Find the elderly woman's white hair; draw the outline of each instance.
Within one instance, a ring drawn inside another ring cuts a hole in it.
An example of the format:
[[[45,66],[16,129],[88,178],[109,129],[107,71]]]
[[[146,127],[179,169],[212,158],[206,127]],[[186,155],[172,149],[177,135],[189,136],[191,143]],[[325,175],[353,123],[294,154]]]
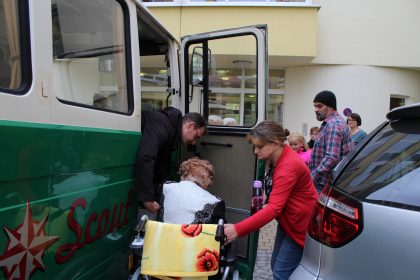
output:
[[[182,181],[186,181],[186,180],[194,182],[200,186],[205,189],[213,183],[214,171],[214,167],[209,161],[196,158],[192,158],[188,160],[181,163],[179,171],[180,176]]]
[[[223,124],[229,126],[234,126],[238,123],[237,122],[235,118],[227,117],[223,119]]]
[[[223,125],[223,120],[220,116],[214,115],[209,115],[208,118],[208,123],[211,125]]]

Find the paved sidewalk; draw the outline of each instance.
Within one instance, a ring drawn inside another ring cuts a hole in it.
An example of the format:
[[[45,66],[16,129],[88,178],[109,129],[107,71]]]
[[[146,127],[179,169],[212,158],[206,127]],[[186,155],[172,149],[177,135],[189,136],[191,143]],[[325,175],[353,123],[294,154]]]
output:
[[[254,269],[253,280],[268,280],[272,279],[271,263],[271,256],[274,244],[275,237],[277,224],[277,220],[274,220],[268,224],[261,229],[259,235],[259,240],[257,252],[257,256],[256,263]]]

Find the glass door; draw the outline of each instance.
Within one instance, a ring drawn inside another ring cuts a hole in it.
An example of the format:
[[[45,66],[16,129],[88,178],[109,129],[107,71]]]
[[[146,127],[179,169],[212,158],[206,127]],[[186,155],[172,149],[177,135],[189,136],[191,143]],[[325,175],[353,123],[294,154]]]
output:
[[[208,132],[196,145],[193,149],[183,149],[182,154],[183,159],[196,156],[209,160],[215,167],[214,184],[207,190],[225,200],[227,211],[226,215],[228,222],[234,223],[244,219],[250,215],[250,211],[252,191],[252,182],[257,176],[257,161],[253,153],[252,146],[247,142],[246,135],[257,123],[265,119],[267,90],[267,61],[266,26],[255,26],[243,28],[219,31],[189,36],[182,38],[181,43],[180,59],[181,71],[184,75],[181,80],[181,96],[185,112],[200,112],[208,122]],[[251,279],[254,265],[258,233],[239,240],[237,253],[240,258],[241,275],[245,279]]]

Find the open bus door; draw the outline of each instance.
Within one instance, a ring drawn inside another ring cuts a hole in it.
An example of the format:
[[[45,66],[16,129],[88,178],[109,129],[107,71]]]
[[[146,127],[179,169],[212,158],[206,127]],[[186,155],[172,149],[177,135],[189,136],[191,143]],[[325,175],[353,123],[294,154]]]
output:
[[[262,174],[258,170],[258,164],[251,145],[247,142],[246,135],[255,125],[265,119],[267,90],[267,27],[262,25],[225,30],[183,37],[181,41],[180,60],[180,71],[185,75],[181,79],[181,97],[182,101],[180,105],[185,112],[200,112],[208,121],[208,133],[193,147],[185,148],[181,153],[181,158],[188,158],[195,155],[208,160],[214,165],[216,174],[210,191],[225,200],[227,208],[226,216],[229,223],[234,223],[242,220],[250,215],[252,188],[252,182],[257,178],[261,178]],[[258,233],[254,233],[239,240],[237,252],[238,258],[237,267],[241,274],[241,279],[252,279],[258,241]]]

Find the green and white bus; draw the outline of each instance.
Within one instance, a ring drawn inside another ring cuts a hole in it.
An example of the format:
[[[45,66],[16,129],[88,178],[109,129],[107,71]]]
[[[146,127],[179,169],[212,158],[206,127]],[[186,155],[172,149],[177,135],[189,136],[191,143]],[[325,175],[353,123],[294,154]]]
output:
[[[175,154],[174,171],[181,160],[196,155],[211,161],[216,168],[216,179],[210,191],[226,200],[228,221],[235,222],[249,215],[253,179],[258,178],[257,162],[244,136],[252,127],[265,118],[267,89],[267,49],[266,26],[252,26],[184,37],[178,42],[141,3],[132,0],[0,0],[0,220],[3,229],[0,233],[0,279],[127,279],[128,251],[136,222],[137,206],[133,192],[134,179],[133,168],[141,135],[141,110],[158,110],[168,105],[179,108],[183,112],[198,111],[206,117],[217,115],[231,122],[209,124],[208,132],[195,147],[183,147]],[[239,241],[237,266],[243,279],[251,279],[255,259],[258,233]],[[241,74],[227,76],[229,69]],[[226,82],[230,85],[226,92]]]

